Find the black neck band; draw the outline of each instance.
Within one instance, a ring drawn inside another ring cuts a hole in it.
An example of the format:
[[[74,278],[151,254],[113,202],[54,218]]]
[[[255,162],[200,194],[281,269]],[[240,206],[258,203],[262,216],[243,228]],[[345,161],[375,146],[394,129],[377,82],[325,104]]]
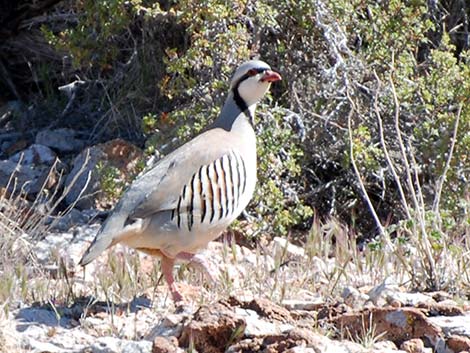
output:
[[[242,82],[251,76],[248,75],[243,75],[234,87],[233,90],[233,97],[236,104],[240,110],[242,112],[248,117],[251,125],[254,126],[254,118],[251,114],[246,103],[242,97],[240,95],[238,90],[241,82]]]

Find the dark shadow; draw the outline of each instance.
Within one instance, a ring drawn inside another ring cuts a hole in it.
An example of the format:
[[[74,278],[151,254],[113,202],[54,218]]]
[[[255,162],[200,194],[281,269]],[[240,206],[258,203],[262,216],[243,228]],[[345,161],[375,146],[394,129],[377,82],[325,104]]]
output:
[[[142,309],[151,307],[151,299],[142,296],[134,298],[131,302],[117,304],[110,302],[98,301],[92,296],[77,298],[73,304],[69,306],[63,306],[59,305],[53,306],[50,304],[34,305],[20,309],[15,319],[19,321],[16,329],[21,332],[25,331],[30,325],[44,325],[54,327],[59,326],[65,328],[72,328],[77,326],[77,322],[82,318],[99,313],[112,313],[117,314],[125,312],[135,313]]]

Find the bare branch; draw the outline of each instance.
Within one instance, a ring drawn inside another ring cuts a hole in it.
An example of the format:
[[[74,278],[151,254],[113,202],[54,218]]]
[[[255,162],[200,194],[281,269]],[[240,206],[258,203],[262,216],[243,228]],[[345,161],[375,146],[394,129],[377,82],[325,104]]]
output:
[[[440,212],[440,204],[442,191],[446,178],[448,171],[449,171],[452,158],[456,143],[459,124],[462,108],[462,104],[460,104],[457,114],[455,122],[449,151],[445,166],[443,171],[437,182],[436,189],[436,193],[433,204],[433,211],[436,215],[436,216],[440,215],[439,210]]]

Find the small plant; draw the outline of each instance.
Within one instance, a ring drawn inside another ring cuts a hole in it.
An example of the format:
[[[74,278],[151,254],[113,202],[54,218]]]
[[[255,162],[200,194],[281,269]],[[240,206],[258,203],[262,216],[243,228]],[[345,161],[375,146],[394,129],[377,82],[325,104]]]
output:
[[[240,325],[234,329],[230,337],[227,342],[226,347],[227,349],[236,342],[240,340],[241,337],[243,337],[245,329],[246,329],[245,325]]]
[[[361,323],[362,325],[360,333],[356,333],[355,337],[351,337],[350,331],[348,333],[350,340],[360,343],[364,348],[368,349],[372,349],[374,345],[378,342],[385,336],[386,336],[387,332],[382,332],[378,334],[377,331],[376,326],[373,321],[373,315],[371,311],[366,319],[366,314],[361,316]]]
[[[116,200],[120,197],[124,190],[125,185],[125,181],[121,177],[121,173],[118,168],[110,165],[105,165],[101,162],[99,162],[96,167],[97,168],[97,172],[100,178],[100,184],[102,192],[106,195],[106,197],[112,200]]]

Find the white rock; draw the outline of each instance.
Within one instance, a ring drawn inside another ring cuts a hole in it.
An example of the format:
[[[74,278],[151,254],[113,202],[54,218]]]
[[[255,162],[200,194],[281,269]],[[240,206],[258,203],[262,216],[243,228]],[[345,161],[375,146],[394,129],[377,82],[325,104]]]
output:
[[[38,340],[45,336],[47,333],[49,329],[50,328],[44,325],[33,325],[35,324],[24,325],[21,321],[15,320],[16,324],[17,323],[16,327],[16,331],[21,333],[22,336],[27,337]]]
[[[314,273],[330,273],[336,266],[335,262],[334,264],[335,259],[323,259],[319,257],[315,256],[310,259],[311,267],[311,271]],[[330,263],[327,262],[329,261]]]
[[[57,246],[66,246],[72,239],[74,234],[63,232],[60,233],[51,233],[46,236],[43,241],[52,247]]]
[[[453,306],[459,306],[459,304],[454,300],[450,299],[446,299],[438,302],[440,305]]]
[[[451,335],[459,335],[463,336],[470,337],[470,315],[461,315],[459,316],[439,316],[431,317],[427,318],[431,323],[441,327],[441,328],[446,336]]]
[[[360,292],[354,287],[350,286],[346,286],[348,287],[344,287],[342,293],[341,292],[341,297],[346,300],[347,299],[351,297],[358,297],[360,296]]]
[[[79,133],[73,129],[63,128],[52,130],[43,130],[38,133],[35,140],[36,144],[47,146],[58,150],[64,152],[69,152],[80,151],[85,145],[84,140],[79,137]]]
[[[277,256],[281,256],[285,251],[288,255],[296,257],[304,257],[305,255],[305,249],[299,246],[293,244],[288,241],[287,239],[279,237],[275,237],[272,242],[273,244],[273,251],[276,255]]]
[[[99,161],[105,158],[105,154],[99,147],[92,147],[85,150],[75,157],[72,170],[67,176],[65,180],[65,186],[70,189],[66,196],[65,200],[68,205],[75,203],[77,207],[84,209],[93,207],[93,198],[89,197],[99,190],[99,177],[97,172],[96,174],[96,166],[98,165]]]
[[[81,242],[92,242],[95,237],[97,233],[101,226],[101,225],[96,223],[94,224],[82,226],[75,227],[73,232],[74,236],[74,241]]]
[[[167,314],[163,319],[162,325],[165,327],[171,327],[175,326],[180,323],[181,323],[184,317],[183,315],[171,314]]]
[[[27,165],[21,165],[9,160],[0,161],[0,187],[6,187],[9,183],[9,191],[18,191],[22,190],[32,194],[38,193],[41,187],[40,178],[47,172],[35,169]]]
[[[69,350],[65,350],[53,344],[46,342],[42,342],[29,337],[24,337],[22,341],[22,347],[26,349],[30,352],[39,353],[45,352],[54,353],[61,353],[70,352]],[[75,350],[71,352],[77,352]]]
[[[13,352],[20,351],[20,347],[21,343],[18,338],[18,333],[14,324],[14,320],[7,319],[3,313],[0,313],[0,345],[1,349],[5,352]]]
[[[281,304],[286,308],[289,310],[304,310],[309,311],[318,310],[320,306],[324,305],[325,303],[324,299],[319,298],[316,300],[294,300],[296,299],[283,300]]]
[[[278,324],[273,322],[269,322],[261,319],[255,311],[248,309],[237,308],[235,308],[235,313],[245,319],[246,325],[244,335],[248,337],[253,337],[269,335],[276,335],[289,330],[293,328],[293,326],[289,324]]]
[[[455,353],[451,350],[448,350],[445,339],[441,337],[439,337],[434,345],[434,349],[433,353]]]
[[[354,308],[362,306],[369,298],[369,296],[360,292],[360,291],[355,288],[351,286],[348,286],[343,289],[341,296],[344,300],[345,304],[349,305],[349,306]]]
[[[332,340],[325,336],[318,334],[312,334],[311,338],[314,342],[312,347],[315,347],[315,351],[319,353],[346,353],[361,352],[361,346],[356,343],[345,341],[340,342]]]
[[[398,302],[405,306],[416,306],[424,304],[436,304],[435,300],[429,296],[425,294],[419,293],[409,293],[389,291],[386,295],[385,299],[389,303],[394,302]]]
[[[54,151],[53,151],[48,147],[44,145],[38,144],[33,144],[26,149],[17,153],[9,158],[10,161],[17,163],[21,160],[21,164],[28,165],[37,165],[41,164],[48,165],[52,165],[57,157]]]
[[[316,351],[312,348],[301,346],[298,346],[291,348],[285,353],[317,353],[317,351]]]
[[[84,212],[77,209],[73,208],[66,214],[60,217],[55,216],[50,218],[50,222],[51,226],[54,230],[66,232],[67,231],[74,226],[86,224],[91,218]]]
[[[182,321],[187,315],[168,314],[162,319],[158,325],[154,326],[151,330],[145,337],[146,340],[152,341],[158,336],[168,337],[172,336],[179,337],[181,334],[183,328]]]
[[[111,325],[110,324],[107,320],[97,317],[85,317],[87,318],[81,320],[82,327],[90,330],[92,334],[97,335],[103,335],[111,329]]]
[[[375,342],[373,345],[373,349],[376,351],[381,352],[397,352],[398,349],[394,342],[386,340],[384,341]]]
[[[385,304],[385,298],[387,293],[395,292],[399,292],[399,286],[391,279],[387,277],[383,282],[376,286],[371,289],[368,293],[369,298],[373,303],[377,305],[382,304],[382,305]],[[380,304],[378,300],[383,300]]]
[[[237,258],[241,259],[241,262],[244,263],[248,264],[252,266],[256,266],[259,265],[260,259],[261,256],[258,255],[246,248],[241,248],[237,246],[235,249],[238,250],[237,253]]]
[[[87,346],[88,346],[96,340],[96,337],[89,335],[82,331],[80,327],[77,327],[73,329],[59,329],[52,337],[46,336],[44,339],[55,345],[66,350],[68,352],[73,351],[77,351],[81,352]]]
[[[90,347],[92,353],[148,353],[152,352],[152,342],[148,341],[133,341],[120,339],[112,337],[99,337]]]
[[[51,232],[46,235],[46,237],[37,243],[34,248],[35,254],[38,260],[42,263],[50,263],[52,259],[50,254],[57,252],[60,256],[65,257],[71,246],[73,238],[73,234],[65,232],[57,233],[59,232]]]
[[[403,306],[416,306],[426,304],[435,304],[436,302],[430,295],[419,293],[408,293],[401,291],[398,285],[389,278],[386,278],[381,284],[371,289],[368,294],[371,301],[376,305],[382,306],[386,304],[394,303],[398,302]]]

